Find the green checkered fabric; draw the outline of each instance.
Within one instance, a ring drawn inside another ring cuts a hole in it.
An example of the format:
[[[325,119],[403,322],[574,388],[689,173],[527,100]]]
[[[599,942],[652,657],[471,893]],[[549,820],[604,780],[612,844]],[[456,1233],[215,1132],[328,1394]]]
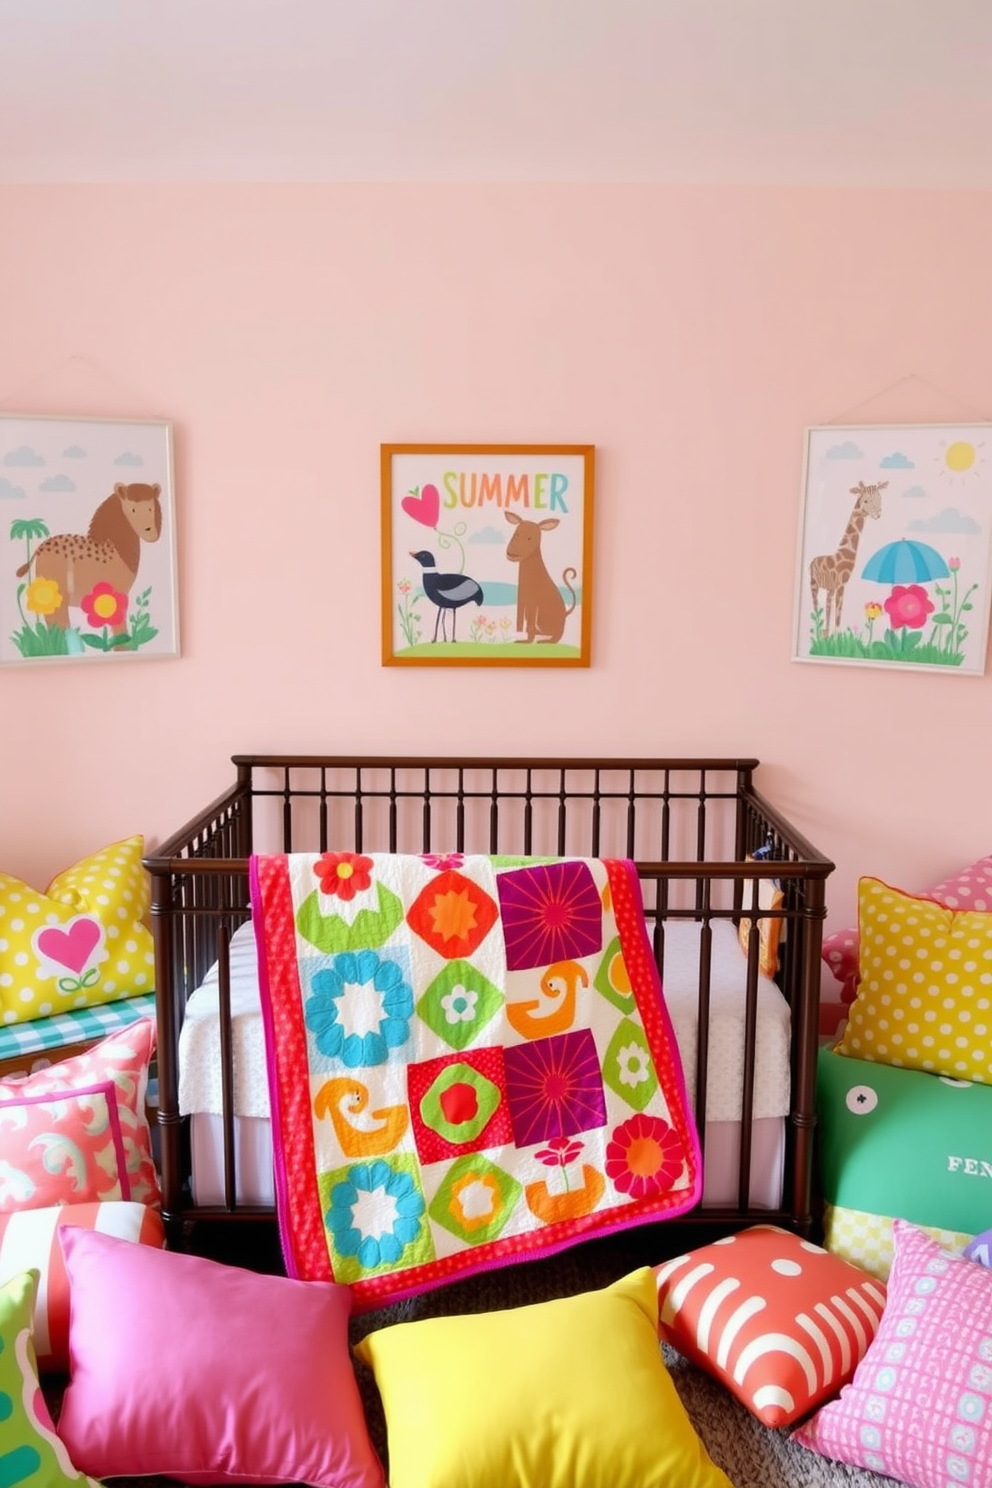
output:
[[[155,1015],[155,993],[149,993],[115,1002],[51,1015],[45,1018],[0,1027],[0,1061],[101,1038],[129,1025],[143,1017]]]

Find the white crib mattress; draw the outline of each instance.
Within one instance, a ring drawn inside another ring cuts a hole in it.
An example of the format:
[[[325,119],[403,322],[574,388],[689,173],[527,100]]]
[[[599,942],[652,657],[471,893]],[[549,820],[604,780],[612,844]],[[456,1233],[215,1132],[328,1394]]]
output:
[[[739,1122],[742,1104],[746,963],[732,922],[713,921],[707,1090],[707,1122]],[[249,922],[231,937],[230,958],[235,1113],[241,1117],[268,1118],[270,1113],[268,1083],[254,934]],[[182,1114],[221,1113],[222,1107],[219,1052],[218,979],[215,967],[189,999],[179,1042],[179,1103]],[[695,1099],[700,924],[694,921],[666,921],[663,978],[664,995],[682,1060],[690,1102]],[[790,1106],[790,1015],[788,1005],[775,982],[759,974],[753,1118],[784,1118]]]

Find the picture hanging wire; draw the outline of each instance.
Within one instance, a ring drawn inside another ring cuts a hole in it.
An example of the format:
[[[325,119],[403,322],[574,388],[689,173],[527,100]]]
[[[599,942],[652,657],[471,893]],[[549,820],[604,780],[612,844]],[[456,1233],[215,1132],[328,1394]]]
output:
[[[826,426],[850,422],[852,415],[867,407],[898,387],[910,382],[915,382],[951,400],[982,422],[992,422],[992,416],[981,411],[913,371],[901,377],[870,395],[854,406],[823,421]],[[938,422],[949,421],[942,419]],[[884,422],[893,422],[888,419]],[[910,422],[919,422],[915,419]]]

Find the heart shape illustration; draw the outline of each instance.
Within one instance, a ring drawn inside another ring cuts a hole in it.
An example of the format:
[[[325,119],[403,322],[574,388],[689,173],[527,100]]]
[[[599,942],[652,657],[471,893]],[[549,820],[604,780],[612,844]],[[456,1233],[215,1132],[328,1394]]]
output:
[[[412,494],[405,496],[401,502],[402,510],[429,529],[436,526],[439,514],[439,494],[435,485],[429,483],[424,486],[419,496]]]
[[[98,920],[83,916],[71,921],[67,928],[47,927],[38,933],[35,940],[37,950],[44,958],[65,968],[78,977],[87,965],[92,953],[102,940],[102,928]]]

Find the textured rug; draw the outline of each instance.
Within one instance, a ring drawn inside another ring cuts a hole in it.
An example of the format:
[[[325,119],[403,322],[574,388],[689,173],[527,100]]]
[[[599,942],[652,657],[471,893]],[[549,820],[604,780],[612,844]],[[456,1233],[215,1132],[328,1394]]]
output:
[[[473,1313],[531,1304],[609,1284],[633,1269],[679,1254],[702,1239],[687,1226],[657,1226],[583,1244],[556,1256],[466,1278],[431,1292],[352,1319],[352,1343],[377,1327],[432,1316]],[[762,1425],[731,1397],[725,1388],[663,1344],[664,1358],[686,1411],[714,1461],[724,1470],[735,1488],[892,1488],[893,1479],[835,1464],[791,1442],[788,1431],[776,1431]],[[249,1249],[242,1238],[232,1245],[232,1229],[221,1226],[220,1235],[194,1235],[190,1248],[209,1256],[262,1271],[283,1271],[275,1228],[253,1225]],[[387,1437],[381,1404],[372,1375],[360,1362],[355,1365],[373,1443],[388,1466]],[[148,1478],[112,1480],[120,1488],[157,1488],[170,1480]],[[64,1383],[52,1380],[46,1383],[46,1397],[56,1416]]]

